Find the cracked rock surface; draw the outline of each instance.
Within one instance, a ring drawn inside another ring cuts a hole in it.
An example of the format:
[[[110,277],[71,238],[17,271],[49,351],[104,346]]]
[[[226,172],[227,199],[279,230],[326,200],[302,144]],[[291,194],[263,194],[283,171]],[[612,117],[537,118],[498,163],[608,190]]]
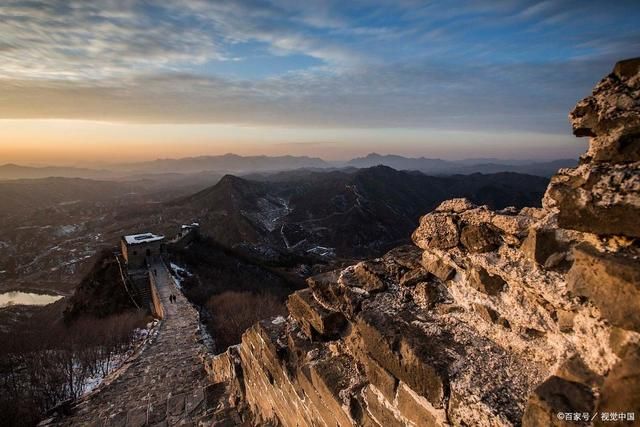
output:
[[[634,412],[640,417],[640,376],[638,372],[640,345],[638,310],[640,302],[640,186],[640,58],[617,63],[613,72],[596,86],[593,95],[580,102],[570,116],[576,136],[591,136],[590,148],[577,168],[560,170],[548,186],[543,209],[505,209],[497,213],[463,199],[448,200],[422,218],[412,237],[415,246],[397,247],[382,257],[308,279],[309,287],[289,297],[290,317],[263,320],[245,332],[242,343],[205,362],[209,378],[229,391],[228,401],[247,406],[256,425],[313,426],[486,426],[601,425],[599,420],[566,424],[556,413]],[[627,421],[603,425],[633,425]]]

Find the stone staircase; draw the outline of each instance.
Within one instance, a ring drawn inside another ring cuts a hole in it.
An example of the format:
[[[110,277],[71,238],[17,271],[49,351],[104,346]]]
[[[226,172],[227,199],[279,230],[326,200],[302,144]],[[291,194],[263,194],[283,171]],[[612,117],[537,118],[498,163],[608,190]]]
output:
[[[169,273],[161,262],[156,262],[150,268],[150,274],[157,270],[156,280],[165,315],[156,332],[136,358],[126,362],[116,377],[107,381],[93,393],[76,403],[67,414],[58,414],[40,425],[73,426],[118,426],[127,427],[181,425],[242,425],[243,421],[238,412],[230,408],[226,400],[227,392],[223,384],[213,384],[208,381],[203,366],[202,360],[206,350],[201,344],[198,313],[176,287]],[[177,297],[175,304],[168,301],[171,294]]]
[[[132,276],[130,276],[131,280],[130,281],[135,292],[136,296],[142,307],[149,307],[151,303],[151,293],[149,285],[149,279],[148,274],[145,270],[145,273]]]

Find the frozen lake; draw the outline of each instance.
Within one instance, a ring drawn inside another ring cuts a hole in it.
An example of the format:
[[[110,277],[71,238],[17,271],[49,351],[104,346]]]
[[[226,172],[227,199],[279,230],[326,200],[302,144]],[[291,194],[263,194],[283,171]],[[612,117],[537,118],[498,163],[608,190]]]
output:
[[[48,305],[62,298],[62,296],[15,291],[0,293],[0,309],[11,305]]]

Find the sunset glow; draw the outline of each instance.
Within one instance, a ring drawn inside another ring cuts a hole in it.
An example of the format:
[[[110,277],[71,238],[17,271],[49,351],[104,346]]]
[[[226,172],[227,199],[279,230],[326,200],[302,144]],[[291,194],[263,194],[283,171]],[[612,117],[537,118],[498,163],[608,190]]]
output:
[[[576,157],[585,147],[568,136],[566,112],[607,71],[612,60],[636,54],[640,47],[638,3],[496,1],[479,3],[460,1],[457,7],[441,8],[438,4],[417,1],[395,2],[261,2],[192,1],[151,4],[144,2],[5,2],[0,8],[0,99],[0,162],[47,163],[107,162],[226,153],[251,154],[303,154],[338,160],[373,151],[432,157],[455,158],[484,156],[506,158],[543,158]]]

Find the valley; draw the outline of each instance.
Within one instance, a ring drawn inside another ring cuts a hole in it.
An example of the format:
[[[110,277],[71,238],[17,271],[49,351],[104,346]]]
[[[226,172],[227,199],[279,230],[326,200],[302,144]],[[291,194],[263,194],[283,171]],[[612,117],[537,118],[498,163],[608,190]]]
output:
[[[53,178],[0,182],[0,290],[41,291],[69,295],[90,266],[100,250],[113,247],[121,235],[137,230],[153,229],[172,236],[181,224],[199,220],[204,233],[219,243],[252,257],[275,265],[306,266],[374,255],[407,239],[420,214],[431,209],[444,199],[463,196],[498,209],[510,206],[521,207],[537,203],[547,182],[545,178],[507,173],[501,174],[442,177],[432,177],[415,172],[396,171],[386,166],[366,169],[324,172],[303,170],[241,177],[226,175],[219,180],[213,175],[208,185],[200,179],[181,184],[136,180],[128,182],[98,181],[73,178]]]
[[[628,427],[640,424],[640,1],[594,1],[350,1],[233,0],[158,1],[6,0],[0,8],[0,427]]]
[[[412,171],[397,171],[385,165],[361,169],[255,172],[242,176],[202,173],[194,179],[159,176],[113,181],[72,178],[41,178],[0,182],[0,197],[4,202],[0,208],[0,303],[6,295],[6,306],[0,308],[0,340],[11,343],[6,351],[21,347],[31,349],[18,359],[10,359],[9,369],[23,365],[36,374],[39,355],[51,352],[72,358],[83,370],[56,381],[44,381],[66,399],[79,396],[86,385],[73,383],[74,376],[91,382],[93,366],[100,366],[101,361],[85,354],[102,353],[100,339],[79,341],[67,334],[92,335],[86,328],[108,331],[117,324],[118,354],[134,351],[125,346],[126,334],[152,334],[150,327],[135,330],[150,319],[122,286],[114,256],[122,235],[148,231],[167,236],[166,258],[182,293],[198,313],[199,324],[213,351],[222,352],[229,346],[238,344],[244,331],[261,318],[288,315],[284,303],[291,294],[305,287],[308,277],[346,266],[365,258],[378,256],[394,246],[406,243],[421,214],[450,197],[466,197],[496,209],[513,209],[536,204],[548,182],[547,178],[512,173],[460,175],[435,177]],[[27,399],[23,410],[10,400],[10,417],[20,417],[20,409],[37,416],[52,407],[50,394],[8,387],[16,399]],[[171,243],[184,224],[198,223],[198,236],[186,246]],[[55,326],[61,342],[38,339],[43,324]],[[65,393],[64,380],[75,387]],[[28,335],[17,334],[22,330],[29,331]]]

